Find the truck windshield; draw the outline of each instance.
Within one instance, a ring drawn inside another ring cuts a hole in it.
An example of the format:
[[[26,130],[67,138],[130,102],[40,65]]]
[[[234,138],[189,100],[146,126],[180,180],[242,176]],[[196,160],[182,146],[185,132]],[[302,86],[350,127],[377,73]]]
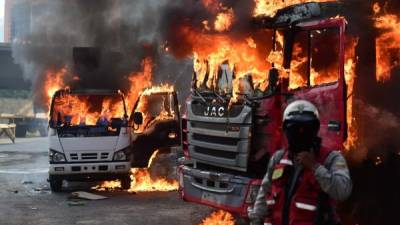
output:
[[[175,119],[176,117],[175,107],[173,95],[169,93],[154,93],[149,95],[143,95],[140,97],[135,109],[135,112],[141,112],[143,116],[143,123],[137,131],[140,132],[146,128],[150,126],[157,121],[171,119]]]
[[[316,86],[331,83],[337,81],[339,76],[339,51],[340,35],[338,28],[333,28],[314,30],[306,30],[301,27],[291,28],[277,29],[268,34],[273,37],[271,43],[272,48],[266,50],[266,55],[262,58],[262,62],[255,61],[253,65],[257,66],[260,64],[264,65],[261,70],[250,70],[244,73],[238,73],[238,69],[243,60],[233,65],[227,60],[216,66],[206,61],[203,63],[195,60],[194,69],[193,87],[203,98],[212,95],[214,99],[216,95],[225,96],[229,95],[235,97],[239,96],[254,97],[260,97],[269,95],[277,90],[276,86],[280,77],[289,79],[289,89],[293,89]]]
[[[50,117],[50,127],[60,127],[64,128],[73,127],[79,127],[96,126],[101,127],[118,126],[122,126],[124,118],[124,115],[126,115],[123,98],[117,94],[77,94],[63,93],[54,97]]]

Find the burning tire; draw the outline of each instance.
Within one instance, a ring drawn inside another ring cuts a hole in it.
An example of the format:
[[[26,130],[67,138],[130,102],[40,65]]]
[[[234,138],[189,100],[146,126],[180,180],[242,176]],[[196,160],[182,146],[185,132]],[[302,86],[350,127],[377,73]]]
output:
[[[52,192],[61,192],[62,190],[62,180],[56,180],[52,179],[48,181],[50,182],[50,188]]]

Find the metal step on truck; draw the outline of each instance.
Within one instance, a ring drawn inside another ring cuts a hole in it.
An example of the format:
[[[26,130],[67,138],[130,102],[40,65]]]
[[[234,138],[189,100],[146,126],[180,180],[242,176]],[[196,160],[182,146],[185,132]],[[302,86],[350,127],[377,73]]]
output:
[[[251,73],[239,79],[246,89],[238,93],[235,101],[231,101],[235,93],[222,93],[216,85],[213,90],[193,85],[191,93],[185,104],[186,108],[182,120],[182,146],[185,156],[178,170],[181,196],[184,200],[206,205],[225,210],[246,218],[257,194],[262,179],[266,171],[269,158],[276,151],[285,146],[285,141],[282,134],[282,112],[288,104],[295,100],[302,99],[307,100],[316,105],[321,113],[321,127],[319,135],[323,137],[322,144],[328,148],[342,150],[343,144],[347,137],[346,104],[346,88],[344,64],[346,19],[336,16],[339,6],[334,3],[307,3],[288,7],[278,11],[274,18],[257,18],[256,22],[261,29],[270,29],[272,33],[272,53],[281,52],[283,57],[281,65],[273,61],[271,70],[265,71],[268,88],[264,91],[256,90],[251,81]],[[221,65],[216,73],[229,77],[228,81],[234,79],[235,72],[225,65]]]

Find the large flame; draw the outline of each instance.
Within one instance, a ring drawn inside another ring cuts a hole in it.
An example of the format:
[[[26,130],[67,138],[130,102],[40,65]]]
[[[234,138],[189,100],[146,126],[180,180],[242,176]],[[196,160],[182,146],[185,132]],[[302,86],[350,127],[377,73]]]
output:
[[[358,39],[352,38],[347,41],[345,59],[346,57],[345,68],[345,78],[347,86],[347,113],[346,111],[348,131],[347,129],[348,136],[345,144],[345,149],[349,150],[350,148],[354,148],[358,139],[357,134],[357,128],[355,122],[354,114],[353,110],[354,88],[354,84],[356,76],[356,63],[357,59],[356,52],[356,47],[358,44]]]
[[[176,114],[175,109],[166,108],[166,102],[168,102],[168,99],[166,99],[166,96],[162,96],[163,104],[157,105],[161,102],[154,102],[147,97],[158,93],[170,93],[174,92],[174,86],[167,84],[163,84],[161,85],[153,86],[144,90],[140,94],[141,96],[135,109],[135,112],[141,112],[143,117],[143,124],[138,127],[135,132],[139,133],[143,132],[146,128],[159,121],[171,119],[175,118]],[[155,110],[154,107],[161,107]],[[155,115],[154,113],[158,113]]]
[[[174,180],[170,181],[165,178],[160,177],[158,178],[152,178],[148,170],[149,169],[144,169],[134,168],[130,171],[132,172],[131,178],[132,180],[131,187],[128,192],[150,192],[159,191],[163,192],[170,191],[177,191],[179,186],[178,181]]]
[[[212,213],[211,215],[204,219],[200,225],[233,225],[235,224],[235,220],[233,216],[228,212],[222,210],[218,210],[218,211]]]
[[[275,15],[279,9],[287,7],[291,5],[304,3],[311,2],[331,2],[334,0],[254,0],[256,4],[256,6],[253,13],[254,16],[264,16],[271,17],[275,16]]]
[[[64,81],[65,76],[67,72],[66,68],[63,68],[58,71],[54,71],[56,72],[50,70],[46,72],[44,85],[45,99],[46,105],[48,110],[50,110],[51,100],[56,91],[60,90],[61,89],[67,88]]]
[[[155,178],[150,175],[149,169],[152,164],[154,159],[157,157],[158,151],[155,151],[151,157],[148,163],[148,168],[131,168],[131,184],[129,192],[153,192],[157,191],[161,192],[165,192],[178,190],[179,185],[177,180],[169,180],[163,177],[157,177]],[[114,181],[106,181],[99,185],[91,188],[100,191],[120,189],[121,187],[121,182],[118,180]]]
[[[152,79],[153,63],[152,58],[148,57],[142,60],[142,72],[132,73],[129,78],[130,82],[130,88],[126,101],[128,113],[132,112],[135,103],[136,103],[140,93],[143,89],[150,87],[152,84]]]
[[[225,34],[221,35],[195,34],[193,33],[197,31],[190,28],[183,28],[187,33],[189,38],[194,37],[190,40],[194,45],[194,69],[196,73],[197,87],[204,86],[211,88],[216,86],[218,72],[224,64],[229,66],[230,70],[235,71],[236,79],[243,77],[248,74],[252,74],[253,80],[255,86],[265,90],[266,72],[271,66],[266,60],[266,55],[261,54],[264,50],[257,49],[257,46],[252,37],[244,37],[241,39],[237,39]]]
[[[112,118],[122,118],[125,114],[124,106],[122,99],[117,95],[92,96],[86,95],[79,95],[69,94],[68,92],[54,98],[53,113],[51,116],[55,121],[59,121],[61,118],[61,122],[65,125],[72,126],[78,126],[95,125],[101,120],[110,122]],[[70,118],[69,121],[64,121],[66,117]]]
[[[382,32],[376,39],[376,80],[383,82],[389,80],[391,73],[392,69],[400,65],[400,48],[398,44],[400,41],[400,16],[393,14],[382,14],[382,10],[379,4],[377,3],[373,5],[373,9],[375,14],[374,21],[375,19],[375,27],[382,30]]]

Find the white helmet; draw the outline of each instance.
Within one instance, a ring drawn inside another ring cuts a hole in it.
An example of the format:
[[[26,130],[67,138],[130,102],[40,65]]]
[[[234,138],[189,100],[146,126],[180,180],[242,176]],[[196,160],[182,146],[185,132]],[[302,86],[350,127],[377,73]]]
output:
[[[298,100],[288,105],[284,112],[283,117],[283,129],[287,138],[289,147],[289,151],[293,152],[297,152],[306,151],[312,148],[317,149],[317,146],[320,142],[317,136],[320,126],[319,114],[317,108],[311,103],[307,101],[303,100]]]
[[[313,115],[315,119],[319,120],[319,113],[317,108],[313,104],[308,101],[302,100],[296,100],[288,105],[285,110],[283,116],[283,122],[288,121],[294,119],[294,117],[297,117],[303,115]]]

